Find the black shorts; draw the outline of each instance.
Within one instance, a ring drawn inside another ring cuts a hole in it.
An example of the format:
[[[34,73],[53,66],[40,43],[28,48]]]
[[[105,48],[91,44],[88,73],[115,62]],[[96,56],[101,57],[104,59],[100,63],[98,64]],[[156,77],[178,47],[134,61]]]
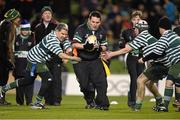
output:
[[[178,62],[178,63],[170,67],[168,74],[167,80],[172,80],[178,88],[179,86],[180,88],[180,62]]]
[[[149,67],[144,70],[144,72],[143,72],[146,77],[150,80],[157,81],[162,79],[166,77],[168,73],[168,71],[169,69],[162,64],[160,63],[151,63]]]

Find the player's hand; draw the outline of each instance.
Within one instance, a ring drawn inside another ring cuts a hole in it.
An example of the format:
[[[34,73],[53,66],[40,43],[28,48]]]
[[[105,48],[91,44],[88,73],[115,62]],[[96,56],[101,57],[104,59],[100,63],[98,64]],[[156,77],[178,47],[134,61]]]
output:
[[[112,55],[112,53],[113,52],[110,51],[106,52],[104,57],[106,60],[111,59]]]
[[[71,55],[72,53],[72,48],[67,48],[65,51],[66,54]]]
[[[97,44],[94,44],[94,50],[95,48],[99,48],[101,47]]]
[[[81,61],[81,58],[76,56],[72,56],[72,58],[71,59],[76,61],[79,62]]]
[[[101,52],[100,57],[102,60],[107,61],[106,57],[105,59],[106,54],[106,50],[105,52]]]
[[[143,64],[144,62],[142,58],[141,57],[138,61],[139,63]]]

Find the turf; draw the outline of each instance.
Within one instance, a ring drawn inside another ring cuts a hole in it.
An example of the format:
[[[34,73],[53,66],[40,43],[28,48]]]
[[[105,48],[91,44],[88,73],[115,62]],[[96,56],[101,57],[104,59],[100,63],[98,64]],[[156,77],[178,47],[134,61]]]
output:
[[[174,108],[173,108],[171,103],[170,107],[169,112],[155,112],[151,109],[154,104],[154,103],[149,102],[150,97],[146,97],[144,101],[142,110],[139,112],[135,112],[131,111],[131,109],[127,107],[126,103],[127,99],[127,97],[109,97],[110,101],[116,101],[120,104],[115,105],[111,105],[109,111],[103,111],[95,109],[84,109],[85,104],[82,96],[63,96],[63,98],[61,106],[48,106],[47,105],[48,109],[40,110],[33,110],[28,106],[20,106],[16,105],[15,100],[15,95],[13,94],[8,94],[7,96],[7,100],[11,102],[13,104],[10,106],[0,106],[0,119],[178,119],[180,120],[180,113],[178,112],[174,112]]]

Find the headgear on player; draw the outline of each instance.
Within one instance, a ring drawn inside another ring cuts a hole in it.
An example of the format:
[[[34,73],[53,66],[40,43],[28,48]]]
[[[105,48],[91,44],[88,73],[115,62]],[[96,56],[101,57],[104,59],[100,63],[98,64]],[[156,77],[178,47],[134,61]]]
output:
[[[148,30],[149,27],[147,22],[145,20],[141,20],[137,23],[136,23],[134,27],[138,29],[140,33],[145,30]]]

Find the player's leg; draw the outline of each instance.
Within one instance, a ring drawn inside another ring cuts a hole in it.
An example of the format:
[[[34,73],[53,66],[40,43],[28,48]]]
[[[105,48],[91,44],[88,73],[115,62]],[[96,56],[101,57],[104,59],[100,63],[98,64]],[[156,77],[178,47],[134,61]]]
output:
[[[82,61],[82,62],[74,64],[73,65],[74,71],[76,75],[77,79],[78,83],[79,81],[81,91],[84,95],[84,99],[86,100],[86,104],[88,104],[84,107],[87,109],[96,107],[95,106],[94,101],[94,97],[91,97],[91,91],[89,91],[89,89],[90,85],[88,85],[92,83],[89,82],[89,70],[88,68],[89,64],[88,66],[89,62],[87,61]]]
[[[148,81],[146,84],[146,85],[149,90],[154,96],[154,97],[156,100],[156,106],[162,104],[162,97],[158,90],[157,86],[154,84],[156,82],[152,81]]]
[[[171,99],[173,95],[173,87],[174,83],[175,83],[177,87],[180,83],[180,62],[170,67],[167,78],[166,83],[164,94],[164,107],[166,108],[162,108],[160,107],[159,111],[168,112],[168,107]],[[178,96],[179,95],[180,95],[179,93],[178,95],[178,91],[176,91]]]
[[[91,71],[90,74],[91,79],[94,85],[96,90],[97,90],[97,95],[95,99],[96,104],[98,109],[103,110],[108,110],[109,108],[109,101],[107,95],[107,80],[103,65],[102,61],[100,59],[96,59],[98,60],[95,60],[91,62],[90,71]],[[95,66],[97,67],[94,67]]]
[[[39,75],[42,79],[42,81],[40,89],[36,97],[35,104],[37,103],[41,103],[42,100],[44,96],[52,81],[52,76],[50,72],[48,71],[40,73],[39,74]]]
[[[129,107],[133,107],[135,105],[136,101],[136,96],[137,82],[138,75],[137,72],[138,74],[137,67],[137,58],[135,56],[129,55],[128,54],[127,61],[127,66],[128,72],[130,76],[130,83],[128,95],[128,99],[127,103]]]
[[[148,77],[147,79],[146,74],[145,76],[143,72],[138,78],[137,81],[137,89],[136,104],[134,110],[135,111],[139,111],[141,109],[143,100],[145,95],[145,87],[147,80],[148,82]]]
[[[4,94],[9,90],[19,87],[29,85],[33,83],[36,76],[32,76],[34,77],[30,76],[30,75],[28,71],[27,72],[25,78],[20,79],[16,80],[15,81],[5,85],[6,86],[3,86],[0,92],[1,96],[0,98],[2,99]]]
[[[32,84],[24,87],[24,91],[26,103],[26,105],[31,105],[32,103],[33,94],[34,84]]]
[[[2,87],[6,85],[8,80],[9,72],[9,68],[8,70],[7,66],[2,63],[1,64],[2,60],[0,63],[0,89],[1,91]],[[6,94],[4,92],[3,95],[0,96],[2,97],[0,101],[0,105],[9,105],[12,103],[7,102],[5,98]]]

